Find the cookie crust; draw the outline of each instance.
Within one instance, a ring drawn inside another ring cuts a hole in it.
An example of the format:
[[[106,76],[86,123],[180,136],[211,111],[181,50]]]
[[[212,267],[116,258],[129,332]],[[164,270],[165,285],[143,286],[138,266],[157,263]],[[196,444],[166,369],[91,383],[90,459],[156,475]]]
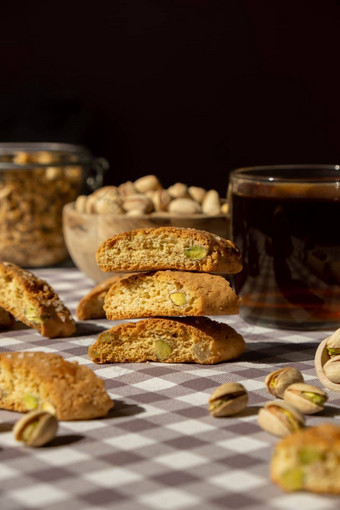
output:
[[[241,253],[233,242],[206,231],[187,228],[165,227],[157,228],[143,228],[118,234],[107,240],[98,248],[96,256],[97,263],[100,269],[106,272],[116,272],[162,270],[170,269],[186,271],[194,271],[227,274],[238,273],[242,268]],[[191,259],[186,253],[196,247],[202,250],[198,259],[193,254]]]
[[[340,494],[340,426],[329,423],[325,423],[320,425],[309,428],[303,429],[285,438],[277,444],[275,450],[271,463],[270,471],[272,480],[287,492],[297,490],[303,490],[318,493]]]
[[[58,295],[50,285],[45,281],[41,279],[33,273],[9,262],[0,262],[0,306],[10,313],[17,319],[29,326],[37,330],[43,336],[51,338],[70,336],[76,329],[75,323],[69,310],[60,299]]]
[[[245,351],[245,343],[243,337],[227,324],[218,322],[205,317],[195,318],[190,317],[171,319],[160,317],[131,322],[122,323],[100,334],[96,341],[89,349],[89,355],[94,363],[111,363],[157,361],[172,363],[186,363],[213,364],[239,357]]]
[[[124,277],[112,285],[105,298],[104,308],[108,319],[112,320],[123,319],[162,316],[195,316],[228,315],[239,313],[240,300],[224,277],[207,273],[196,273],[170,270],[168,271],[145,272]]]
[[[58,420],[79,420],[90,419],[105,416],[114,404],[105,389],[103,380],[98,377],[89,367],[65,360],[62,356],[54,353],[34,352],[23,352],[0,353],[0,408],[21,412],[25,412],[37,408],[52,407]]]

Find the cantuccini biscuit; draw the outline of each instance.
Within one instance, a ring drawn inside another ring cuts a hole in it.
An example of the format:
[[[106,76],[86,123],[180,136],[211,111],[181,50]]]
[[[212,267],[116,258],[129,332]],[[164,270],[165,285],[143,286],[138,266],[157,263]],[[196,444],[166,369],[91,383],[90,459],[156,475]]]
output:
[[[245,343],[243,337],[227,324],[218,322],[205,317],[193,318],[186,317],[173,319],[165,318],[157,318],[145,319],[135,322],[128,322],[122,323],[100,334],[96,341],[89,349],[89,355],[93,362],[100,363],[135,362],[156,361],[175,363],[182,363],[187,362],[203,364],[213,364],[239,357],[245,349]]]
[[[162,271],[138,273],[122,278],[114,283],[106,295],[104,306],[107,318],[112,320],[134,318],[162,316],[205,316],[238,314],[240,301],[228,282],[223,276],[204,273],[196,273],[180,271],[169,271]]]
[[[143,271],[172,269],[176,270],[231,274],[237,273],[242,270],[241,254],[237,247],[230,241],[208,232],[189,228],[160,227],[158,228],[143,228],[118,234],[104,242],[97,250],[96,259],[100,269],[107,272]]]
[[[270,471],[272,480],[280,486],[284,491],[297,491],[301,490],[320,493],[340,494],[340,426],[329,423],[325,423],[320,425],[309,428],[303,429],[290,435],[279,442],[276,446],[271,463]]]
[[[79,302],[76,311],[77,318],[80,320],[96,319],[105,318],[104,304],[104,300],[106,295],[113,283],[120,279],[123,276],[119,275],[114,275],[113,277],[109,278],[93,287]]]
[[[75,323],[70,312],[60,299],[58,295],[48,283],[29,271],[21,268],[13,263],[5,262],[0,262],[0,306],[10,313],[17,319],[40,332],[40,334],[49,338],[70,336],[75,330]]]
[[[25,412],[35,409],[42,409],[54,413],[59,420],[85,420],[105,416],[114,404],[105,389],[103,380],[98,377],[89,367],[65,360],[62,356],[54,353],[34,352],[23,352],[0,353],[0,408],[21,412]]]

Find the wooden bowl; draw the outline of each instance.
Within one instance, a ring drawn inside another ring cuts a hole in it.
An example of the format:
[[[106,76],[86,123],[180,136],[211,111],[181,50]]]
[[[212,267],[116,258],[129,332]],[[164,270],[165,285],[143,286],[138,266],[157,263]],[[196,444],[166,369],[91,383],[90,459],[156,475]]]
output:
[[[202,214],[176,216],[168,212],[147,214],[139,216],[132,216],[113,214],[95,214],[81,213],[75,210],[74,201],[63,207],[63,234],[68,251],[74,263],[83,273],[96,282],[100,282],[110,277],[112,273],[104,273],[98,268],[95,257],[97,249],[101,243],[119,233],[139,228],[169,226],[192,228],[209,231],[225,238],[229,238],[229,218],[224,214],[209,216]]]
[[[330,381],[326,376],[323,370],[324,365],[330,358],[327,348],[327,342],[330,337],[325,338],[319,345],[316,352],[314,362],[317,375],[321,383],[327,388],[331,390],[336,392],[340,392],[340,384]]]

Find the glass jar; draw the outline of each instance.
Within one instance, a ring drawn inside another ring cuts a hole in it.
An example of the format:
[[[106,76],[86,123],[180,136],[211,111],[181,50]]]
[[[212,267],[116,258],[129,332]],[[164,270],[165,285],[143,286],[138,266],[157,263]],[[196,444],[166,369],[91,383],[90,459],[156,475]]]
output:
[[[64,205],[75,200],[78,195],[89,190],[93,190],[102,185],[103,173],[109,164],[102,158],[96,158],[84,147],[70,144],[48,143],[0,143],[0,259],[12,262],[22,267],[44,267],[59,264],[68,258],[68,251],[64,242],[62,226],[62,212]]]

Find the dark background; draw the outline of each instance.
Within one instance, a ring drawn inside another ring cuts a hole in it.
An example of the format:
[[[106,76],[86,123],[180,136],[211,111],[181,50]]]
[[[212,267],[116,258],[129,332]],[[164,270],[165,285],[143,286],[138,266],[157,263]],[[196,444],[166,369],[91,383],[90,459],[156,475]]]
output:
[[[112,0],[110,4],[99,2],[82,3],[37,1],[2,6],[0,25],[1,78],[0,83],[0,141],[59,141],[84,144],[97,156],[105,156],[111,165],[104,182],[116,184],[155,172],[166,187],[177,181],[216,189],[225,194],[230,170],[243,165],[283,163],[340,163],[339,54],[340,1],[335,0],[230,0],[134,1]]]

